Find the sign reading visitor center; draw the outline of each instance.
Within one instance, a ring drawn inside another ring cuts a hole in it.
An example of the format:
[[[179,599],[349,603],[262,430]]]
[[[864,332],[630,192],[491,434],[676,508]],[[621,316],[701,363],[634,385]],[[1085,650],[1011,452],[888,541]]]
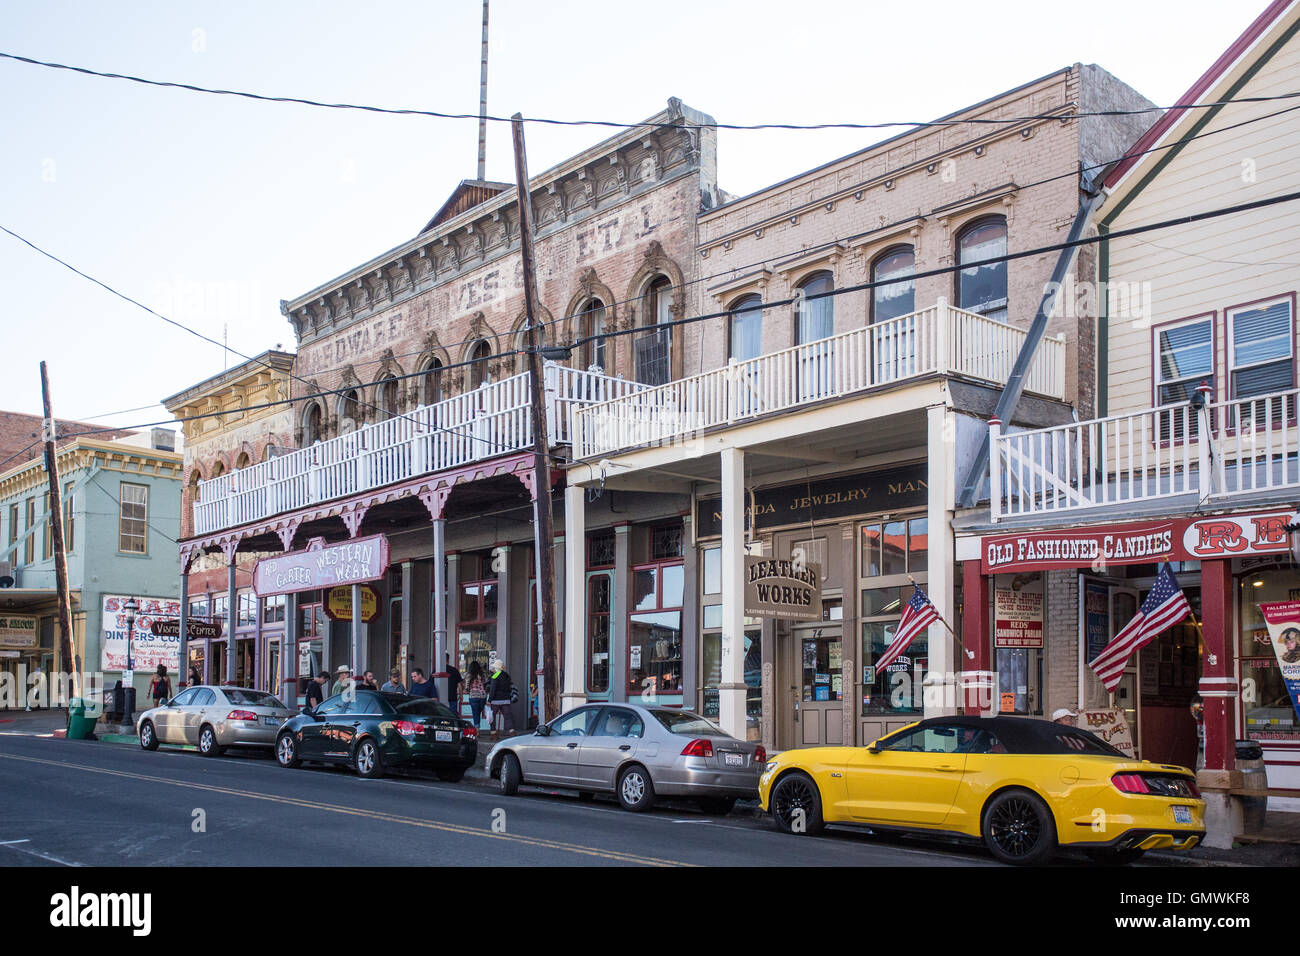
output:
[[[258,596],[285,594],[368,582],[381,578],[389,567],[389,545],[385,536],[377,535],[328,544],[321,538],[312,539],[305,550],[285,553],[259,560],[254,570],[253,589]]]
[[[822,608],[820,567],[816,564],[799,565],[795,561],[755,557],[745,557],[745,616],[803,621],[822,620]]]

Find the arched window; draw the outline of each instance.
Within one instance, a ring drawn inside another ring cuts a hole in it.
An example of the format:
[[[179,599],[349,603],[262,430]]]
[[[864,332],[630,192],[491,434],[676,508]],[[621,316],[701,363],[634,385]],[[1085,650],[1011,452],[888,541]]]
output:
[[[915,254],[912,246],[900,246],[887,250],[872,263],[871,278],[872,283],[888,283],[875,285],[872,290],[872,305],[871,322],[877,323],[900,317],[915,311],[914,281],[911,277],[915,271]]]
[[[609,371],[607,341],[604,335],[606,328],[606,307],[599,298],[591,298],[578,309],[577,338],[585,340],[579,350],[580,367],[584,369],[594,368],[602,372]]]
[[[251,463],[251,460],[249,456],[246,452],[241,452],[236,460],[235,465],[236,470],[241,470],[248,467]]]
[[[469,379],[471,389],[477,388],[490,380],[489,364],[490,348],[487,340],[480,340],[473,348],[470,354]]]
[[[357,389],[353,388],[343,393],[340,405],[340,430],[346,432],[360,427],[363,423],[360,399]]]
[[[380,421],[394,417],[398,412],[398,401],[399,385],[395,379],[389,378],[378,385],[376,389],[376,419]]]
[[[638,335],[634,344],[636,380],[640,383],[653,386],[666,384],[672,378],[672,327],[655,328],[673,321],[673,291],[670,280],[665,276],[660,276],[649,285],[643,299],[643,325],[649,330]]]
[[[308,446],[322,439],[322,410],[319,402],[313,402],[308,408],[303,420],[303,447]]]
[[[201,474],[196,468],[191,474],[189,482],[190,499],[192,504],[197,504],[201,502]]]
[[[420,380],[421,396],[421,403],[427,405],[435,404],[442,400],[441,385],[441,378],[442,362],[436,358],[432,358],[423,370],[422,376]]]
[[[748,295],[738,300],[730,309],[729,357],[737,361],[744,361],[762,355],[762,324],[763,320],[762,299],[757,295]]]
[[[224,472],[224,464],[219,459],[213,467],[211,475],[213,478],[221,476]]]
[[[830,337],[834,334],[834,296],[824,295],[820,298],[810,298],[803,301],[799,308],[796,332],[796,344],[800,345]],[[833,291],[834,287],[833,275],[828,271],[818,271],[804,280],[798,287],[806,296],[815,296]]]
[[[1004,323],[1007,319],[1007,262],[999,261],[960,270],[957,279],[957,305],[961,308],[979,313]],[[1004,256],[1007,252],[1007,231],[1005,218],[997,216],[979,220],[964,229],[958,236],[958,265]]]

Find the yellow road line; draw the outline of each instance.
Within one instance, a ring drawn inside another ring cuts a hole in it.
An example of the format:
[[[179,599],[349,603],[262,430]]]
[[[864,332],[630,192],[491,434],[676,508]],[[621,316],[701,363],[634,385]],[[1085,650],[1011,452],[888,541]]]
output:
[[[161,783],[184,788],[275,803],[303,808],[357,816],[379,821],[413,826],[456,834],[503,840],[548,849],[604,858],[612,861],[662,867],[694,865],[681,862],[508,833],[410,817],[379,811],[367,810],[303,799],[228,788],[39,758],[0,753],[1,758],[132,779],[152,784]]]

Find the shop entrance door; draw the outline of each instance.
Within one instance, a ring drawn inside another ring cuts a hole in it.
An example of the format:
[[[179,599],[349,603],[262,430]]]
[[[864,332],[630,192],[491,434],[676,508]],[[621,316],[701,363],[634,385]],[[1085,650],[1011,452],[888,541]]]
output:
[[[788,688],[785,695],[790,707],[790,746],[797,747],[840,745],[844,742],[842,699],[842,656],[843,648],[841,627],[837,622],[793,626],[783,634],[782,641],[786,649],[782,669],[787,677],[783,682]]]
[[[1130,656],[1113,698],[1114,706],[1123,709],[1133,741],[1137,758],[1141,760],[1141,696],[1138,692],[1138,670],[1141,651]],[[1110,640],[1133,620],[1139,609],[1139,592],[1133,588],[1112,586],[1110,593]]]

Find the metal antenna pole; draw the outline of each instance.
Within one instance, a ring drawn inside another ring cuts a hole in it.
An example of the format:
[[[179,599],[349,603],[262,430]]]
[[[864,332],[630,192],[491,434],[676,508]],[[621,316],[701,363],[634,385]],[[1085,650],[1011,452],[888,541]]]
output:
[[[481,60],[479,126],[477,177],[482,182],[485,178],[485,156],[486,150],[487,110],[488,41],[489,15],[489,0],[484,0],[483,5]]]

